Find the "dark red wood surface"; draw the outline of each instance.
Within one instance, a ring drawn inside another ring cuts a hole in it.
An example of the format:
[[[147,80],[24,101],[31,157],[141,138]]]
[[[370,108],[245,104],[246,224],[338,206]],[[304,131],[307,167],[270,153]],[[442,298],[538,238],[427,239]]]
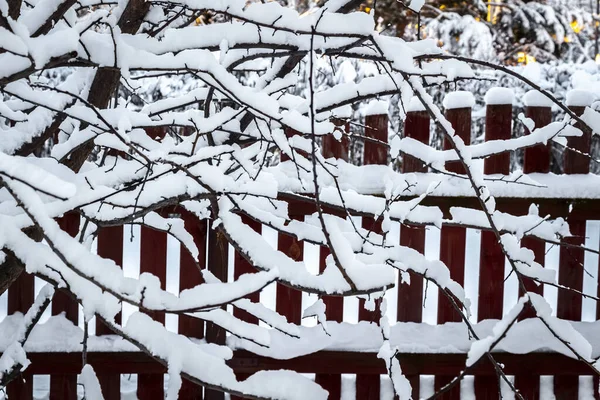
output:
[[[373,375],[356,374],[356,393],[357,399],[366,400],[378,400],[380,396],[380,380],[379,376]],[[365,136],[386,143],[388,139],[388,119],[387,115],[367,115],[365,118]],[[376,142],[367,140],[364,144],[363,165],[379,164],[387,165],[388,159],[388,148]],[[365,301],[361,299],[359,303],[358,317],[360,321],[368,321],[377,323],[380,317],[377,304],[375,312],[371,312],[365,309]],[[372,217],[363,217],[362,223],[362,227],[377,233],[381,233],[381,219],[376,220]]]
[[[77,400],[77,374],[52,374],[50,381],[50,391],[49,396],[50,400]],[[64,313],[66,318],[71,321],[74,325],[78,324],[78,303],[62,290],[57,290],[52,300],[51,311],[52,315],[56,315]],[[67,232],[70,236],[74,237],[78,234],[80,221],[79,214],[75,213],[69,213],[58,219],[59,225],[63,231]]]
[[[234,257],[234,279],[237,280],[242,275],[248,273],[255,273],[256,269],[238,252],[236,250]],[[258,318],[244,310],[234,307],[233,312],[234,316],[246,322],[253,324],[258,324],[259,322]],[[244,215],[242,217],[242,222],[250,227],[256,232],[261,233],[262,229],[262,225]],[[248,296],[245,297],[254,302],[259,302],[260,295],[258,291]],[[250,374],[242,373],[236,373],[237,380],[245,380]],[[240,400],[243,398],[231,395],[231,400]]]
[[[503,306],[505,259],[502,249],[494,232],[484,230],[481,234],[480,257],[480,269],[478,303],[478,320],[502,318]],[[485,136],[485,141],[510,139],[512,135],[512,104],[497,104],[495,105],[487,105],[486,109]],[[508,175],[510,171],[510,153],[506,152],[501,154],[489,157],[484,160],[484,174],[499,174]],[[498,379],[488,377],[476,377],[474,382],[476,399],[496,399],[498,395]]]
[[[34,302],[34,279],[33,275],[23,272],[11,286],[8,290],[7,311],[9,315],[19,312],[25,314]],[[8,384],[6,390],[9,397],[26,400],[33,400],[33,378],[28,371]]]
[[[140,274],[145,273],[150,273],[156,276],[160,280],[162,289],[165,289],[166,279],[167,239],[167,233],[155,230],[148,227],[142,226],[141,229],[140,270]],[[152,374],[148,373],[140,373],[138,376],[138,385],[137,394],[139,399],[144,400],[162,400],[164,396],[164,379],[163,375]],[[165,316],[164,312],[153,312],[149,314],[154,320],[164,324],[165,320]]]
[[[335,124],[343,135],[341,140],[336,140],[333,135],[324,136],[321,148],[324,158],[334,158],[348,161],[349,143],[347,135],[350,130],[350,123],[338,120]],[[342,378],[341,374],[325,373],[327,374],[316,374],[315,381],[329,392],[329,400],[337,400],[341,399],[341,390]],[[343,297],[337,296],[323,296],[322,299],[326,307],[326,319],[342,323],[343,317],[344,304]],[[327,247],[319,247],[319,273],[323,273],[326,266],[326,259],[330,252]],[[343,218],[345,215],[343,212],[333,213]]]
[[[550,170],[550,146],[539,145],[530,147],[524,150],[523,172],[527,174],[534,173],[548,173]],[[532,373],[529,374],[517,375],[514,382],[515,386],[523,395],[526,399],[533,398],[539,398],[540,388],[540,376]],[[552,117],[551,107],[525,107],[525,116],[533,121],[536,129],[546,126],[551,122]],[[546,247],[544,241],[530,237],[526,237],[521,240],[521,245],[533,251],[537,263],[544,266],[545,262]],[[525,288],[528,292],[543,294],[543,286],[536,284],[533,280],[522,277]],[[520,319],[532,318],[536,316],[535,310],[531,307],[528,307],[522,311]],[[524,130],[526,135],[532,133],[525,126]],[[522,288],[519,288],[519,297],[524,294]]]
[[[98,244],[97,251],[99,256],[112,260],[119,266],[123,266],[124,230],[123,226],[101,228],[98,233]],[[120,398],[120,374],[112,373],[97,374],[105,399]],[[96,335],[114,334],[102,321],[97,320],[96,325]],[[116,323],[121,323],[121,314],[118,314],[115,319]]]
[[[569,248],[562,246],[560,249],[558,281],[562,285],[579,291],[583,290],[583,274],[584,250],[577,248]],[[591,143],[590,133],[585,131],[581,137],[567,137],[567,147],[563,155],[564,174],[589,174],[589,157],[584,154],[589,154]],[[557,316],[563,319],[579,321],[582,315],[582,296],[574,292],[559,288],[557,303]],[[555,377],[554,384],[555,395],[558,400],[577,398],[578,394],[578,377]],[[564,238],[564,242],[575,245],[581,245],[585,244],[586,221],[576,215],[570,215],[567,219],[572,237]],[[572,111],[578,115],[583,114],[585,107],[571,107]]]
[[[464,274],[466,242],[466,228],[443,225],[440,234],[440,260],[448,267],[452,279],[460,284],[464,284]],[[471,141],[472,111],[469,107],[446,110],[446,117],[453,127],[457,136],[468,146]],[[449,322],[457,322],[461,320],[460,315],[454,308],[449,300],[442,291],[438,291],[438,310],[437,321],[439,325]],[[446,162],[445,169],[455,174],[465,174],[464,165],[459,161]],[[449,400],[460,397],[460,385],[456,385],[440,396],[440,399]],[[436,391],[448,384],[455,376],[443,376],[437,375],[435,379],[435,387]],[[449,138],[444,137],[444,149],[449,150],[453,148]]]
[[[192,213],[182,208],[178,208],[173,212],[180,215],[184,222],[185,229],[190,233],[199,252],[198,260],[194,260],[191,254],[185,249],[183,245],[180,245],[180,263],[179,286],[180,291],[192,288],[204,282],[203,281],[200,269],[204,269],[206,265],[207,233],[207,222],[204,220],[200,220]],[[200,339],[204,338],[204,321],[185,315],[178,315],[178,332],[189,337]],[[184,381],[179,393],[180,400],[199,400],[203,399],[203,387],[185,380]]]
[[[246,351],[234,351],[234,357],[226,363],[236,372],[250,374],[263,370],[287,369],[303,373],[321,373],[378,375],[386,373],[384,361],[376,357],[376,353],[321,351],[311,354],[290,359],[279,360],[255,355]],[[505,372],[509,375],[525,374],[534,370],[541,375],[571,376],[590,375],[589,367],[577,360],[558,353],[542,352],[523,354],[513,354],[501,352],[494,354],[496,360],[504,365]],[[159,374],[166,373],[166,368],[149,356],[140,352],[88,352],[88,363],[94,367],[96,372],[104,373],[109,372],[124,374],[145,372],[149,374]],[[465,368],[466,354],[428,353],[408,353],[400,355],[399,359],[403,372],[410,375],[456,375]],[[54,353],[43,353],[29,352],[28,356],[32,363],[28,368],[28,372],[35,375],[56,373],[71,374],[81,372],[81,353],[62,353],[60,358]],[[470,375],[497,377],[493,367],[485,357],[468,371]]]

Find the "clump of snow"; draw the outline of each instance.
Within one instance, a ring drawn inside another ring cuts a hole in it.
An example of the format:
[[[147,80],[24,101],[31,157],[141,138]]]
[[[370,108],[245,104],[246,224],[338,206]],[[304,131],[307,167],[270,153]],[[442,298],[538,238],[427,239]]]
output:
[[[414,96],[410,99],[409,105],[406,108],[406,112],[413,112],[426,111],[425,107],[419,99],[418,97]]]
[[[585,107],[590,106],[593,102],[596,96],[591,92],[586,90],[576,89],[567,92],[566,99],[566,105],[568,106],[581,107]]]
[[[495,87],[490,89],[489,89],[485,96],[485,101],[487,105],[500,105],[513,104],[514,100],[514,92],[512,89],[500,87]]]
[[[387,115],[388,113],[388,102],[381,100],[373,100],[368,103],[368,104],[364,111],[365,115],[365,116],[378,115]]]
[[[552,100],[545,95],[541,92],[536,90],[530,90],[525,94],[523,98],[523,102],[526,107],[552,107],[553,103]]]
[[[454,91],[456,92],[451,92],[446,95],[443,101],[443,105],[446,110],[452,109],[467,108],[472,108],[475,104],[475,98],[471,92],[463,91]]]
[[[85,399],[94,400],[104,400],[102,393],[101,387],[95,372],[92,366],[86,363],[82,369],[80,379],[82,385],[84,389]]]

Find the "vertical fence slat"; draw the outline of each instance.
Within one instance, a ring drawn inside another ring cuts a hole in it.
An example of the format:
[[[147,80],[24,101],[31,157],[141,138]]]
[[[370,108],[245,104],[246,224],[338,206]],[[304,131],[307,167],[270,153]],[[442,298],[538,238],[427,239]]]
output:
[[[415,275],[410,276],[410,285],[403,284],[400,274],[397,283],[397,322],[422,322],[423,284],[423,278]],[[405,137],[409,137],[429,145],[430,129],[430,118],[428,113],[422,110],[422,105],[414,98],[408,109],[404,126]],[[412,248],[424,254],[426,228],[422,226],[411,226],[402,224],[400,228],[400,245]],[[402,167],[402,173],[421,172],[427,172],[427,166],[420,160],[407,154],[403,154]],[[411,384],[413,398],[420,398],[420,375],[411,375],[406,377]]]
[[[140,274],[145,273],[150,273],[156,276],[160,280],[162,289],[165,289],[166,283],[167,236],[165,232],[157,231],[142,225],[140,232]],[[156,374],[144,374],[140,373],[138,376],[138,383],[137,394],[138,398],[145,400],[162,400],[164,397],[164,376]],[[166,129],[150,127],[145,129],[148,136],[155,140],[160,141],[166,136]],[[163,324],[165,323],[165,316],[164,312],[153,312],[148,315],[155,320]]]
[[[560,246],[558,279],[559,284],[581,291],[583,287],[583,273],[584,251],[578,248]],[[565,149],[563,154],[564,174],[589,174],[589,158],[585,155],[577,152],[589,153],[591,144],[591,136],[584,131],[582,137],[567,137],[567,146],[575,150]],[[569,320],[580,321],[582,313],[582,297],[575,293],[558,288],[557,317]],[[556,376],[554,380],[555,395],[557,400],[577,398],[579,385],[578,376]],[[567,220],[572,236],[563,240],[563,242],[575,245],[583,245],[585,241],[586,220],[575,217],[568,217]],[[570,101],[568,96],[568,106],[576,115],[582,115],[585,110],[585,104]]]
[[[336,128],[344,131],[344,135],[338,142],[333,135],[328,135],[323,138],[323,142],[321,147],[324,158],[334,158],[347,161],[348,157],[349,142],[347,137],[350,127],[349,122],[345,122],[340,120],[335,120]],[[341,374],[316,374],[315,381],[329,392],[329,400],[337,400],[341,399],[341,385],[342,379]],[[323,296],[322,299],[326,306],[327,319],[338,322],[343,322],[343,297],[337,296]],[[326,259],[330,252],[327,247],[320,247],[319,252],[319,273],[323,273],[326,266]],[[333,210],[326,210],[327,213],[336,214]],[[343,218],[343,214],[338,215]]]
[[[380,379],[379,375],[366,375],[360,374],[356,376],[356,397],[360,400],[378,400],[380,397]],[[381,114],[377,115],[367,115],[365,119],[365,136],[386,143],[388,139],[388,118],[387,114]],[[375,142],[366,140],[364,146],[363,165],[377,164],[384,165],[388,163],[388,148]],[[360,321],[370,321],[378,324],[380,317],[377,306],[375,313],[364,309],[365,300],[359,300],[359,308],[358,317]],[[381,220],[376,221],[371,217],[363,217],[362,222],[362,227],[371,230],[376,233],[381,233]]]
[[[160,280],[162,289],[165,289],[166,279],[167,237],[166,232],[157,231],[142,225],[141,230],[140,273],[150,273],[156,276]],[[162,400],[164,396],[164,378],[162,374],[146,374],[140,373],[138,376],[138,387],[137,392],[138,398],[146,400]],[[164,312],[152,312],[148,314],[155,320],[164,324],[165,320]]]
[[[192,213],[182,208],[178,208],[177,211],[184,222],[184,226],[187,232],[190,233],[199,252],[198,263],[201,269],[206,267],[207,223],[205,220],[200,220]],[[180,261],[179,284],[180,292],[184,290],[192,288],[204,282],[202,276],[193,258],[183,245],[180,245]],[[204,338],[204,321],[184,315],[179,315],[178,326],[178,332],[184,336],[200,339]],[[184,379],[179,394],[179,398],[183,400],[202,400],[203,396],[203,387],[195,384]]]
[[[288,322],[300,324],[302,311],[302,292],[278,283],[276,285],[276,311],[287,318]],[[303,248],[303,243],[296,238],[279,232],[278,237],[278,250],[284,253],[293,260],[298,261],[303,260],[304,253]],[[287,137],[289,138],[297,134],[297,132],[287,127],[285,131]],[[290,218],[297,219],[302,219],[303,215],[294,214],[294,210],[290,208]],[[282,155],[281,161],[288,161],[289,157]]]
[[[248,273],[255,273],[256,269],[238,252],[236,250],[234,258],[234,279],[237,280],[242,275]],[[245,322],[258,325],[259,321],[258,318],[244,310],[239,309],[234,307],[233,312],[234,316]],[[256,232],[261,233],[262,229],[262,225],[245,215],[242,215],[242,222],[251,228]],[[245,297],[253,302],[259,302],[260,295],[258,291]],[[237,380],[244,380],[251,374],[241,373],[236,373]],[[232,395],[231,400],[242,400],[242,397]]]
[[[245,273],[255,273],[256,269],[238,252],[236,250],[234,261],[234,279],[236,280]],[[234,307],[233,312],[234,316],[245,322],[258,325],[259,321],[257,317],[245,311]],[[256,233],[261,233],[262,229],[262,225],[249,217],[243,214],[242,219],[243,223],[253,229]],[[260,295],[258,291],[245,297],[253,302],[259,302]]]
[[[77,400],[77,374],[52,374],[50,378],[50,392],[49,396],[50,400]],[[78,325],[78,303],[73,299],[64,290],[58,290],[53,297],[51,308],[52,315],[57,315],[65,312],[65,317],[75,325]],[[58,219],[59,227],[73,237],[78,234],[80,218],[78,213],[69,213]]]
[[[342,378],[341,374],[316,374],[314,381],[330,393],[328,399],[333,400],[341,400],[341,392]],[[343,297],[337,296],[323,296],[323,301],[326,306],[327,319],[338,322],[343,322]],[[330,252],[327,247],[320,247],[319,252],[319,273],[323,272],[326,266],[326,259]]]
[[[210,229],[208,235],[208,270],[223,282],[227,282],[228,256],[229,244],[224,235],[217,230]],[[226,331],[214,323],[206,322],[206,342],[224,345],[226,340]],[[225,396],[223,392],[205,388],[204,400],[223,400]]]
[[[465,254],[466,248],[466,229],[461,227],[455,227],[443,225],[440,234],[440,259],[449,268],[451,278],[461,285],[464,285]],[[461,138],[466,145],[470,145],[472,120],[471,121],[473,97],[468,92],[448,93],[446,99],[446,119],[451,123],[457,136]],[[438,324],[444,324],[448,322],[457,322],[461,321],[460,315],[454,308],[443,292],[439,291],[438,300],[438,311],[437,320]],[[440,399],[447,400],[460,398],[460,384],[457,384],[440,396]],[[465,169],[460,161],[446,162],[445,168],[450,172],[458,174],[465,174]],[[455,377],[436,375],[435,380],[435,390],[439,390]],[[449,151],[452,147],[448,139],[444,137],[444,149]]]
[[[276,311],[287,318],[288,322],[300,325],[301,322],[302,306],[302,292],[279,283],[276,283]],[[303,243],[294,237],[280,233],[278,236],[278,250],[284,253],[294,261],[299,261],[303,260],[304,253],[303,248]],[[299,219],[297,215],[290,215],[290,217]]]
[[[482,231],[481,236],[479,293],[478,298],[478,321],[486,319],[501,319],[503,310],[505,257],[494,233],[490,231]],[[485,141],[510,139],[512,131],[512,93],[511,89],[495,88],[490,90],[486,96],[486,114]],[[477,399],[498,399],[498,381],[496,377],[477,377],[474,384],[475,388],[475,395]],[[507,152],[484,159],[484,174],[501,174],[508,175],[510,171],[510,153]]]
[[[420,276],[411,275],[410,280],[410,285],[403,284],[400,277],[397,286],[398,293],[397,316],[398,322],[422,322],[423,280]],[[430,120],[427,111],[408,111],[406,117],[404,129],[406,136],[427,144],[429,143],[429,136]],[[421,226],[410,226],[402,225],[400,229],[400,244],[414,249],[422,253],[424,252],[425,236],[425,229]],[[426,172],[427,168],[421,161],[409,155],[403,155],[402,173]]]
[[[19,276],[8,289],[7,309],[8,315],[18,312],[25,314],[34,302],[34,276],[24,271]],[[21,375],[9,383],[6,388],[6,392],[9,398],[28,400],[33,400],[33,376],[26,372]]]
[[[533,121],[535,125],[535,129],[547,126],[552,120],[551,104],[537,91],[531,91],[526,94],[524,100],[525,106],[525,116]],[[527,174],[534,173],[548,173],[550,169],[550,146],[540,145],[529,147],[524,150],[523,172]],[[540,392],[540,375],[532,374],[521,374],[515,376],[515,386],[526,399],[533,398],[539,398]],[[536,262],[543,266],[545,262],[545,242],[541,240],[530,237],[526,237],[521,240],[521,245],[533,251]],[[543,287],[531,280],[523,277],[525,287],[528,291],[542,295],[543,291]],[[531,318],[535,317],[535,311],[530,307],[522,311],[521,319]],[[528,128],[524,127],[526,135],[531,133]],[[519,297],[524,294],[521,288],[519,290]],[[546,214],[542,211],[541,215]]]
[[[118,265],[122,267],[123,257],[123,252],[124,226],[111,227],[101,228],[98,233],[98,245],[97,249],[98,255],[104,258],[110,259]],[[98,378],[103,394],[106,399],[119,398],[120,394],[120,374],[97,373]],[[112,330],[105,325],[102,321],[97,320],[96,325],[96,336],[113,334]],[[117,323],[121,323],[121,315],[119,312],[115,319]]]

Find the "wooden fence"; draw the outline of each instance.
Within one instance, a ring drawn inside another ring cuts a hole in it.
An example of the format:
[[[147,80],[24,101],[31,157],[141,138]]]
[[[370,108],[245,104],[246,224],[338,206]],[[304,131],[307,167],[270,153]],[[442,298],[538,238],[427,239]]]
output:
[[[380,376],[385,374],[385,364],[373,353],[326,350],[288,360],[278,360],[237,350],[230,364],[241,379],[259,370],[284,368],[315,374],[316,381],[329,391],[331,399],[340,399],[342,392],[342,374],[355,374],[356,400],[380,400]],[[557,399],[577,399],[580,376],[593,374],[585,365],[558,353],[538,352],[523,355],[498,353],[497,357],[526,399],[540,399],[540,375],[554,376],[554,393]],[[120,374],[138,374],[137,394],[140,399],[162,399],[165,368],[144,354],[133,351],[97,351],[91,350],[87,361],[94,366],[107,399],[120,399]],[[19,379],[8,386],[7,393],[11,399],[32,399],[33,374],[50,374],[50,399],[77,399],[77,374],[81,368],[81,354],[56,349],[57,353],[28,351],[32,363]],[[477,320],[500,319],[504,314],[505,259],[493,233],[483,231],[480,242]],[[600,219],[599,199],[497,197],[498,210],[524,215],[532,202],[539,205],[540,214],[567,218],[574,236],[565,240],[572,244],[583,244],[587,221]],[[230,263],[227,243],[207,227],[207,223],[178,208],[164,209],[163,215],[177,214],[184,220],[200,251],[200,264],[209,266],[215,275],[226,281],[228,277],[228,265],[233,265],[235,278],[254,269],[238,253]],[[466,354],[408,353],[400,356],[401,366],[413,385],[413,398],[419,398],[420,376],[435,375],[435,389],[441,387],[464,369]],[[455,282],[465,283],[467,228],[443,226],[440,233],[439,257],[448,267]],[[167,235],[142,226],[140,244],[140,272],[149,272],[160,278],[164,288],[167,277]],[[397,322],[419,322],[423,321],[424,281],[412,275],[410,285],[397,285]],[[576,248],[560,247],[559,283],[582,291],[584,278],[584,251]],[[485,140],[509,139],[514,110],[512,104],[487,104]],[[568,137],[568,145],[582,153],[568,150],[564,153],[564,174],[588,174],[589,168],[590,136]],[[124,227],[110,227],[99,231],[97,252],[123,266],[125,234]],[[473,389],[477,400],[498,398],[498,381],[490,363],[482,359],[470,372],[474,377]],[[217,326],[184,316],[178,316],[178,331],[188,336],[222,344],[226,341],[226,333]],[[293,323],[300,324],[302,313],[302,292],[276,284],[275,309]],[[34,298],[34,277],[24,274],[8,291],[8,313],[26,312]],[[548,174],[550,162],[550,146],[537,145],[524,150],[524,173]],[[427,144],[430,139],[430,120],[426,111],[408,111],[403,134]],[[565,290],[558,290],[557,317],[578,322],[582,317],[582,297]],[[446,108],[446,115],[460,137],[469,145],[471,137],[471,107]],[[181,250],[179,264],[179,290],[202,283],[202,279],[188,253]],[[425,252],[426,229],[422,226],[400,226],[400,244]],[[366,136],[384,142],[388,140],[388,115],[367,115],[364,122]],[[65,294],[58,292],[52,303],[52,314],[65,313],[67,319],[78,325],[78,305]],[[367,139],[364,143],[364,164],[388,164],[388,147]],[[292,237],[279,233],[276,247],[297,261],[304,258],[305,245]],[[476,199],[467,197],[429,197],[424,204],[439,206],[445,214],[454,205],[477,207]],[[484,174],[510,174],[510,153],[488,157],[484,162]],[[325,157],[348,158],[348,138],[338,142],[328,135],[322,146]],[[341,323],[350,302],[340,297],[326,297],[328,319]],[[221,399],[222,394],[186,383],[179,394],[182,399]],[[437,307],[437,324],[460,322],[458,314],[443,297],[439,295]],[[551,123],[551,108],[537,105],[524,108],[524,113],[540,127]],[[287,198],[291,217],[299,219],[315,212],[314,205]],[[534,251],[536,261],[544,265],[546,244],[536,239],[524,238],[523,244]],[[405,155],[402,165],[402,173],[429,171],[419,160]],[[64,216],[60,221],[63,229],[73,235],[78,232],[79,218],[76,214]],[[378,316],[359,304],[357,314],[360,321],[376,321]],[[236,308],[234,314],[245,321],[258,324],[258,319]],[[439,398],[461,399],[460,384]],[[364,216],[362,226],[379,230],[379,222]],[[109,335],[111,331],[100,323],[96,324],[96,335]],[[327,249],[320,248],[319,269],[324,269]],[[262,226],[244,216],[244,222],[260,233]],[[463,166],[455,162],[447,165],[449,171],[461,173]],[[527,281],[528,289],[541,294],[544,288]],[[160,322],[166,321],[163,312],[152,316]],[[584,106],[570,107],[576,114],[582,114]],[[257,293],[251,296],[252,301],[260,301]],[[347,132],[350,128],[349,123],[341,123]],[[600,306],[595,314],[600,320]],[[593,387],[599,387],[596,376]]]

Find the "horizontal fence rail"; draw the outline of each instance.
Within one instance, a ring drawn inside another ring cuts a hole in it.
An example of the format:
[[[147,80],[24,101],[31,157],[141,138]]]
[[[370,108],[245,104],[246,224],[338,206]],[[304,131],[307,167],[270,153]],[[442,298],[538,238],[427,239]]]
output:
[[[152,317],[172,329],[191,338],[235,347],[234,357],[228,362],[241,380],[260,370],[289,369],[309,374],[330,393],[330,398],[368,400],[391,398],[388,381],[384,386],[385,364],[376,355],[377,349],[345,348],[340,338],[339,348],[329,348],[307,355],[282,360],[246,351],[219,326],[183,315],[174,317],[155,312]],[[442,261],[448,266],[452,278],[466,288],[476,308],[472,318],[483,330],[487,320],[498,320],[518,301],[518,289],[509,275],[504,256],[493,232],[448,225],[438,228],[395,223],[392,232],[401,244]],[[169,239],[166,233],[143,227],[121,226],[100,229],[97,240],[97,253],[122,266],[128,274],[152,273],[160,279],[163,287],[176,293],[204,282],[195,261],[178,243]],[[525,399],[547,398],[549,392],[559,399],[575,399],[586,394],[598,399],[598,380],[585,365],[556,351],[545,351],[541,343],[537,351],[519,355],[499,350],[496,357]],[[137,374],[137,397],[143,399],[163,399],[165,367],[116,338],[99,320],[93,328],[88,361],[96,370],[106,399],[120,399],[122,374]],[[567,218],[573,237],[564,239],[566,245],[583,245],[598,250],[600,238],[600,198],[568,197],[547,198],[524,184],[521,196],[494,195],[493,187],[510,183],[500,181],[491,185],[498,210],[526,216],[532,203],[537,204],[540,215]],[[451,328],[460,324],[461,318],[445,297],[416,276],[410,276],[410,285],[401,274],[395,287],[386,294],[390,308],[387,315],[400,326],[414,327],[413,333],[425,332],[423,322],[432,330],[436,324]],[[34,331],[31,342],[40,346],[28,351],[31,363],[20,378],[7,385],[8,399],[33,399],[33,375],[50,375],[49,399],[77,399],[77,375],[81,369],[81,355],[75,346],[47,349]],[[429,395],[449,382],[465,368],[466,349],[436,349],[434,345],[428,352],[418,348],[399,354],[400,365],[413,387],[413,398]],[[179,207],[161,210],[161,216],[181,218],[200,251],[199,263],[225,282],[255,269],[204,221]],[[556,247],[525,235],[521,244],[532,250],[538,263],[558,270],[559,284],[598,296],[598,257],[573,246]],[[586,133],[581,137],[568,137],[563,162],[564,176],[549,175],[552,144],[528,147],[523,152],[523,172],[549,182],[589,173],[590,136]],[[277,283],[248,297],[253,302],[262,302],[296,324],[309,326],[313,323],[302,319],[303,310],[317,298]],[[243,216],[244,223],[271,240],[273,246],[295,260],[303,260],[313,267],[315,274],[323,272],[328,251],[271,229]],[[380,320],[377,312],[366,310],[364,299],[326,296],[327,316],[333,326],[350,333]],[[572,321],[590,321],[600,319],[600,307],[567,290],[545,287],[526,280],[527,289],[554,300],[557,317]],[[487,97],[485,142],[510,139],[515,112],[509,92],[496,90]],[[387,165],[390,159],[388,141],[388,115],[365,115],[363,165]],[[75,340],[81,331],[71,329],[82,325],[79,307],[66,293],[58,292],[52,301],[51,318],[35,330],[66,335]],[[495,371],[487,360],[480,360],[469,373],[473,377],[468,386],[457,385],[438,398],[459,399],[468,392],[478,399],[497,399],[500,388]],[[463,93],[449,93],[445,102],[446,117],[465,145],[471,144],[473,100]],[[33,302],[36,287],[34,277],[24,273],[10,288],[5,298],[8,316],[0,327],[19,313],[25,313]],[[429,145],[432,126],[429,116],[421,107],[415,106],[407,110],[402,136]],[[435,195],[425,198],[422,204],[439,207],[447,216],[452,206],[479,208],[478,199],[455,190],[458,195]],[[350,122],[335,121],[346,134],[339,142],[331,135],[324,137],[321,146],[324,157],[348,160]],[[479,166],[485,175],[497,177],[511,175],[511,152],[504,152],[486,158]],[[288,202],[290,218],[300,220],[316,212],[315,203],[303,201],[292,193],[280,193],[280,199]],[[551,123],[551,106],[531,101],[522,112],[539,128]],[[224,394],[185,382],[179,394],[182,399],[224,399]],[[401,173],[434,176],[436,171],[414,156],[402,155]],[[59,220],[61,228],[73,236],[80,230],[78,214],[67,214]],[[377,233],[382,231],[381,220],[358,214],[362,227]],[[259,324],[258,318],[234,307],[234,315],[250,324]],[[456,161],[448,161],[444,168],[451,174],[464,174],[464,166]],[[530,312],[523,315],[523,326],[534,327]],[[593,332],[594,324],[579,322],[581,331]],[[326,206],[327,213],[344,216],[344,210]],[[124,320],[134,310],[125,305],[119,318]],[[578,105],[569,108],[580,116],[585,108]],[[442,342],[450,331],[440,330],[438,339]],[[344,374],[352,374],[350,391]],[[48,342],[58,346],[60,338],[49,338]],[[287,130],[288,138],[297,133]],[[523,135],[532,133],[525,127]],[[445,141],[442,148],[451,149]]]

